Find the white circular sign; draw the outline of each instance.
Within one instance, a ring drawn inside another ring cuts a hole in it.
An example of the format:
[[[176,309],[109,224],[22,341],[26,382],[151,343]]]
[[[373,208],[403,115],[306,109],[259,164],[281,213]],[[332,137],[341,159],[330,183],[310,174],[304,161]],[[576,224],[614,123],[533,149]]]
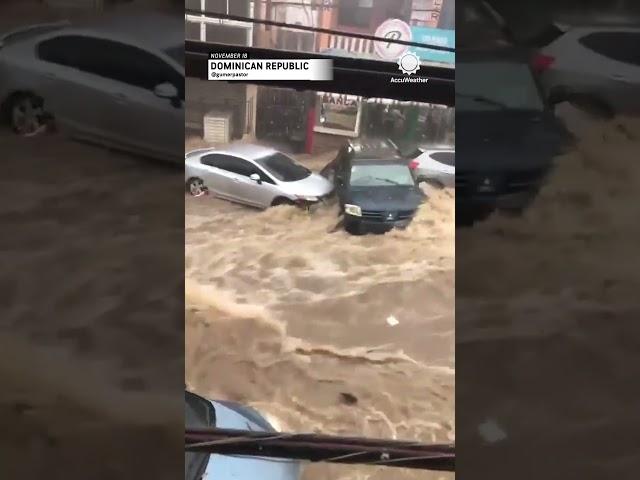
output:
[[[377,29],[375,33],[376,37],[392,40],[411,41],[412,37],[410,26],[405,22],[399,19],[389,19],[382,23]],[[386,60],[397,60],[401,55],[407,51],[409,46],[390,42],[374,41],[374,47],[376,54]]]

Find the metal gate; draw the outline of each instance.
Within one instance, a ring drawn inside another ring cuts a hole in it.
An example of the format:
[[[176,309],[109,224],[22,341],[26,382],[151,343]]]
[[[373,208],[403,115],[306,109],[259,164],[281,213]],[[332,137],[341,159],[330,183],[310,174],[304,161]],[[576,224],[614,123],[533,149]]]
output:
[[[307,132],[308,112],[313,108],[315,96],[313,92],[300,92],[293,90],[260,86],[258,90],[258,96],[256,118],[256,138],[263,140],[273,140],[289,144],[295,151],[300,151],[304,148]]]

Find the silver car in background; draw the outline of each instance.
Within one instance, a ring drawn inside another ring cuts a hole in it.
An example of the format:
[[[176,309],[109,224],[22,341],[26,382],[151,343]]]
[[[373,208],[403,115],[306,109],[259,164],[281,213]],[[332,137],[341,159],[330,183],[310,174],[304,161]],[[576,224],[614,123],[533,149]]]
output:
[[[300,463],[293,460],[240,456],[188,452],[185,456],[185,480],[299,480],[300,472]],[[261,414],[253,409],[233,402],[211,401],[185,390],[185,428],[216,428],[270,432],[276,432],[274,425]]]
[[[332,193],[333,186],[327,179],[301,165],[286,155],[271,148],[241,143],[235,143],[222,149],[208,148],[191,151],[185,155],[185,178],[187,191],[196,196],[206,192],[227,200],[265,209],[269,207],[285,204],[307,206],[323,200]]]
[[[25,26],[0,35],[0,102],[4,116],[18,135],[29,136],[39,133],[52,120],[58,130],[75,138],[130,152],[165,160],[181,162],[184,148],[184,25],[181,20],[164,15],[136,14],[129,13],[110,16],[96,22],[76,25],[66,22]]]
[[[413,158],[410,164],[417,182],[424,182],[441,187],[451,188],[455,187],[455,150],[449,147],[424,147],[420,146],[412,156]]]
[[[616,113],[629,114],[640,114],[640,30],[637,26],[597,25],[570,25],[554,24],[530,42],[539,49],[533,60],[533,66],[537,73],[546,97],[552,105],[567,101],[590,112],[611,116]]]

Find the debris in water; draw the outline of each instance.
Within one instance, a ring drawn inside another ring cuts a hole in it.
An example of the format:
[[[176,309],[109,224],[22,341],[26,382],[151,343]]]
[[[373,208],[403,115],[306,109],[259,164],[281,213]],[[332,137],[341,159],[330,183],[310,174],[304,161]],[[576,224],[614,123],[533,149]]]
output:
[[[354,405],[358,403],[358,398],[354,395],[349,393],[343,392],[341,392],[340,395],[341,402],[347,405]]]
[[[399,324],[400,322],[392,315],[390,315],[386,320],[389,325],[391,326],[395,326]]]
[[[484,440],[490,443],[497,443],[506,439],[507,438],[507,434],[504,430],[495,420],[491,419],[487,419],[484,423],[480,424],[478,428],[479,433]]]

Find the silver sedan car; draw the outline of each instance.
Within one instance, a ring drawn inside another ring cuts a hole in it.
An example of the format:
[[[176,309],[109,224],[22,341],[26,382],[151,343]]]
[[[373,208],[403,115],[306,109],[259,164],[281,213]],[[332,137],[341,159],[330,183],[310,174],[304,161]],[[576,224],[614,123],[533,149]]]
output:
[[[51,122],[63,133],[75,138],[134,153],[180,163],[184,150],[184,24],[178,19],[163,15],[117,14],[92,23],[74,24],[63,22],[50,24],[28,25],[0,35],[0,104],[5,118],[17,134],[28,136],[41,132]]]
[[[185,173],[186,189],[194,196],[209,193],[227,200],[265,209],[269,207],[285,204],[305,206],[322,201],[331,194],[333,187],[330,181],[296,162],[288,156],[271,148],[236,142],[222,149],[209,148],[190,151],[185,156]]]

